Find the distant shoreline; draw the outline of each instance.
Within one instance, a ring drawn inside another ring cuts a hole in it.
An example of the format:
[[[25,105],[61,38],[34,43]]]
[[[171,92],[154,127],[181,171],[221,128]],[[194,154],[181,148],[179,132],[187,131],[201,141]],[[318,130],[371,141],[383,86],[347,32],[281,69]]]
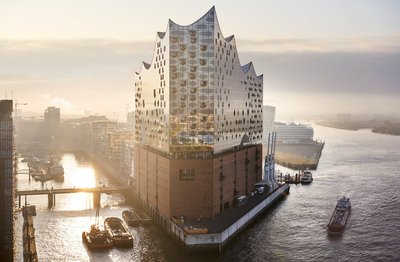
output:
[[[369,120],[367,121],[332,121],[316,122],[317,125],[339,129],[349,130],[353,131],[357,131],[361,129],[371,129],[371,132],[380,134],[400,136],[400,123],[398,122],[385,121],[375,120]]]

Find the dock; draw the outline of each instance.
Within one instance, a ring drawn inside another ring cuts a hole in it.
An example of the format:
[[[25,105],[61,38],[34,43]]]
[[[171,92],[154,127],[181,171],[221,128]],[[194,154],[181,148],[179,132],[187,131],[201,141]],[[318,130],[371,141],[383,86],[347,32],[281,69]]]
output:
[[[212,219],[195,219],[191,220],[181,219],[169,219],[159,216],[159,214],[147,210],[154,220],[159,223],[162,228],[188,252],[217,252],[222,253],[224,248],[235,236],[241,232],[255,220],[267,211],[269,207],[276,203],[282,198],[289,194],[290,187],[287,183],[282,185],[277,185],[271,188],[266,188],[264,193],[255,195],[248,200],[246,204],[240,207],[235,207]]]
[[[24,220],[22,232],[23,238],[23,261],[26,262],[36,262],[38,261],[38,257],[36,248],[35,235],[35,230],[33,224],[33,216],[36,216],[36,211],[35,206],[27,205],[26,205],[22,208],[22,212]]]
[[[276,175],[276,178],[279,183],[292,184],[305,184],[303,180],[303,179],[306,175],[305,176],[306,172],[311,178],[311,182],[312,180],[312,175],[310,172],[306,171],[301,172],[300,170],[300,172],[293,175],[292,175],[288,173],[286,174],[280,173]],[[307,183],[312,183],[310,182],[309,182]]]
[[[181,225],[170,223],[171,234],[182,244],[183,244],[187,252],[212,251],[222,252],[225,245],[238,234],[243,230],[272,205],[280,199],[288,194],[290,189],[289,185],[284,184],[273,190],[266,190],[265,193],[255,196],[251,199],[243,206],[229,210],[214,219],[200,221],[196,220],[192,221],[188,221]],[[192,234],[188,234],[186,229],[187,227],[204,228],[208,229],[208,233]]]

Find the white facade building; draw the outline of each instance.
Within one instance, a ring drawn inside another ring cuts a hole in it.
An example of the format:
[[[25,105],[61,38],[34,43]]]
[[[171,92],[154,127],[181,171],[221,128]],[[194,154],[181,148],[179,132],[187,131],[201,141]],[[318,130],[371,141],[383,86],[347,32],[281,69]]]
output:
[[[123,166],[125,150],[125,145],[128,141],[132,141],[133,139],[133,132],[130,130],[114,130],[116,131],[108,132],[107,135],[107,149],[106,147],[107,153],[107,159],[108,159],[121,166]]]
[[[299,124],[289,123],[291,124],[280,123],[276,123],[277,141],[277,142],[284,143],[298,143],[309,142],[313,140],[314,132],[312,127]]]
[[[116,128],[116,122],[110,121],[93,121],[91,127],[92,125],[91,136],[91,144],[92,150],[91,148],[92,153],[94,153],[102,157],[107,158],[107,141],[108,133],[114,131]]]
[[[263,144],[267,144],[268,134],[271,134],[276,131],[275,124],[275,120],[276,108],[273,106],[264,105],[263,108]]]

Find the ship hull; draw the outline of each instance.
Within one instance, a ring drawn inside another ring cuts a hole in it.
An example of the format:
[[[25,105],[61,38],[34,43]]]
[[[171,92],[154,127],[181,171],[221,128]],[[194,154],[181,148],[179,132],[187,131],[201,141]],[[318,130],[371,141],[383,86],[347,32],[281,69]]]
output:
[[[133,240],[132,236],[129,232],[125,224],[121,219],[114,217],[110,217],[105,219],[104,223],[104,227],[108,234],[111,239],[112,239],[114,246],[119,247],[132,247],[133,245]]]
[[[82,232],[82,239],[84,243],[85,243],[89,250],[107,250],[113,247],[113,244],[111,240],[107,238],[102,241],[92,241],[92,240],[89,233],[87,232]]]
[[[339,200],[337,204],[329,222],[327,226],[328,233],[333,234],[341,234],[344,230],[347,224],[351,211],[351,207],[350,200],[347,198],[343,197],[343,198]]]
[[[122,214],[122,216],[124,220],[128,225],[133,227],[141,225],[140,224],[140,218],[135,215],[134,212],[128,211],[123,211]]]

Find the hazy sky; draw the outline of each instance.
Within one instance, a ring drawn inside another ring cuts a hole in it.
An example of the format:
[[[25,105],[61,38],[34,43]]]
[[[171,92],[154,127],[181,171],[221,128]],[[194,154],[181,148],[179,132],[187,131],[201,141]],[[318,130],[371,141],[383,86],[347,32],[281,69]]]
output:
[[[165,30],[169,18],[180,24],[188,24],[197,20],[215,4],[220,24],[225,37],[235,33],[241,64],[253,61],[258,74],[264,74],[264,103],[277,106],[278,118],[301,114],[350,113],[376,112],[381,113],[400,112],[400,1],[337,0],[333,1],[316,0],[278,1],[165,1],[70,0],[66,1],[43,0],[28,1],[0,0],[0,95],[16,98],[29,104],[22,109],[41,112],[49,105],[62,107],[62,113],[81,113],[88,110],[94,113],[106,113],[110,116],[123,115],[128,106],[133,104],[133,74],[141,67],[141,61],[151,61],[156,32]]]

